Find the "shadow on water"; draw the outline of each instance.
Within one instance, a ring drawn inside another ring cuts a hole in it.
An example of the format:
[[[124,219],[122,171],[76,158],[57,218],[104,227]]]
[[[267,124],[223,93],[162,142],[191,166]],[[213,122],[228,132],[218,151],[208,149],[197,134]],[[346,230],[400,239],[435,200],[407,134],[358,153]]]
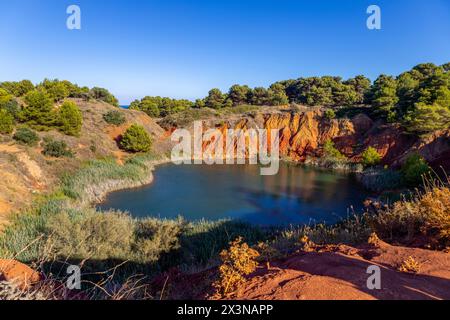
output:
[[[355,205],[353,210],[349,207],[344,211],[341,207],[337,213],[334,206],[328,206],[314,197],[284,196],[276,193],[247,190],[240,190],[245,196],[246,201],[256,209],[251,212],[247,212],[238,218],[249,223],[262,226],[285,226],[294,224],[307,225],[311,225],[319,223],[323,223],[332,224],[336,223],[352,214],[355,210],[362,211],[362,206]]]

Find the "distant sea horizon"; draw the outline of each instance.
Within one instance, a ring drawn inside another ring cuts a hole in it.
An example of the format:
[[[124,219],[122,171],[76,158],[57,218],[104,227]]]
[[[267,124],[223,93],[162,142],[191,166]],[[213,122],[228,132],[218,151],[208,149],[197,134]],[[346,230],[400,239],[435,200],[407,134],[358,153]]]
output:
[[[129,105],[120,105],[120,108],[127,109],[129,109]]]

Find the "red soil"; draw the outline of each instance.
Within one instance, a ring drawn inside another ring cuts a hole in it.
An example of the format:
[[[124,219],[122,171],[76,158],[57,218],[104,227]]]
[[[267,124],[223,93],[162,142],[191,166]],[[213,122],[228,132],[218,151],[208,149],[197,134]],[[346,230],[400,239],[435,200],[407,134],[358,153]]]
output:
[[[366,300],[379,299],[383,300],[450,299],[450,257],[449,253],[412,248],[392,246],[381,242],[376,247],[370,245],[358,247],[351,247],[343,245],[318,247],[311,252],[298,252],[286,259],[272,262],[269,267],[265,266],[260,266],[237,291],[227,298],[242,300]],[[204,299],[214,291],[211,285],[217,270],[210,271],[188,276],[170,274],[165,288],[170,288],[169,298],[187,298],[180,293],[189,293],[188,298],[199,299]],[[380,266],[381,272],[381,290],[370,290],[367,286],[367,280],[370,275],[366,271],[370,265]],[[410,256],[420,264],[420,271],[415,274],[398,271],[399,266]]]
[[[16,261],[12,260],[8,260],[0,259],[0,281],[15,282],[20,288],[25,289],[32,285],[38,283],[41,279],[41,275],[26,265]]]

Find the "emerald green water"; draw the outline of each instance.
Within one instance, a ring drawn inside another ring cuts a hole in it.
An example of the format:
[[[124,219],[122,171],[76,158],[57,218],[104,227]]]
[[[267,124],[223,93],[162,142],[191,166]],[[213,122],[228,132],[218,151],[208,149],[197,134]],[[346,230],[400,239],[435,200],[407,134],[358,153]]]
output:
[[[99,207],[103,209],[113,208],[130,212],[134,217],[149,217],[175,218],[181,215],[191,221],[202,219],[215,220],[230,218],[244,221],[259,225],[309,224],[316,222],[333,223],[355,211],[362,211],[362,203],[369,195],[357,182],[355,178],[348,175],[280,163],[279,173],[274,176],[261,176],[259,166],[245,165],[184,165],[178,166],[171,164],[159,166],[155,172],[153,183],[144,187],[111,193]]]

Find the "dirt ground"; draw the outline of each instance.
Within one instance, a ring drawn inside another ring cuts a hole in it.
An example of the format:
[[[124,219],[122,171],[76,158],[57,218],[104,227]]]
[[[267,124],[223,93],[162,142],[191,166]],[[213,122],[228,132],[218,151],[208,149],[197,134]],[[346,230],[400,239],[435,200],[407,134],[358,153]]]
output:
[[[358,247],[352,247],[344,245],[319,247],[311,252],[298,252],[285,259],[271,262],[269,267],[265,264],[261,264],[256,272],[248,277],[246,283],[240,285],[238,289],[226,299],[249,300],[430,300],[450,299],[450,253],[394,246],[381,242],[376,246],[367,245]],[[208,299],[214,291],[212,284],[217,274],[217,269],[212,269],[205,272],[191,275],[177,275],[173,273],[162,276],[161,280],[169,279],[167,286],[170,290],[169,298],[178,299]],[[367,280],[372,274],[367,273],[369,267],[374,265],[380,268],[381,289],[368,289]],[[410,256],[421,265],[418,273],[399,272],[399,268]],[[179,295],[188,292],[188,296]]]

